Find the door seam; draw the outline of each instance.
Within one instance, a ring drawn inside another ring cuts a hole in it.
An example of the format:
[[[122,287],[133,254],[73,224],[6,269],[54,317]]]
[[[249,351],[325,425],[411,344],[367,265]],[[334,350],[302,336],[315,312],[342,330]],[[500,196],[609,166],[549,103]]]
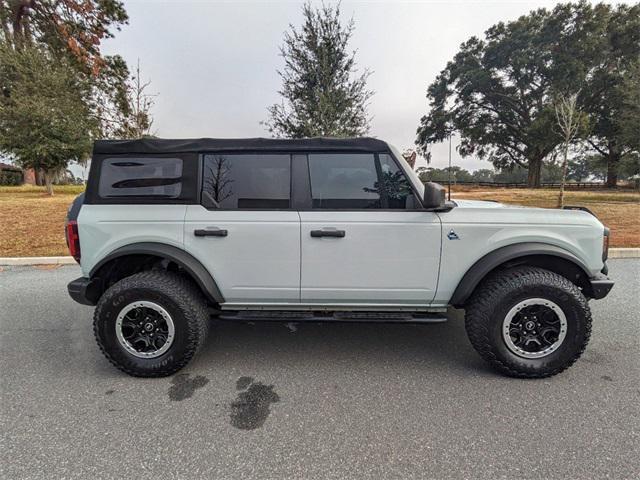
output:
[[[301,302],[301,291],[302,271],[303,266],[302,262],[303,258],[302,257],[302,223],[301,218],[300,211],[297,211],[298,216],[299,220],[299,274],[298,301]]]

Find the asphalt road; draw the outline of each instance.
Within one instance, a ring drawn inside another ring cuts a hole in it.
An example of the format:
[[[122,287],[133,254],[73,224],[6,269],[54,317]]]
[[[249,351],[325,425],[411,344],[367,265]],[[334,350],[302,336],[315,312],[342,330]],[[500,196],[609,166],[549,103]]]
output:
[[[607,299],[591,303],[594,315],[593,338],[582,359],[564,374],[545,380],[516,380],[502,377],[487,369],[466,340],[460,311],[451,311],[449,323],[434,325],[288,324],[223,324],[216,328],[204,352],[179,375],[162,379],[133,379],[116,370],[101,356],[91,333],[91,308],[75,304],[66,295],[66,283],[80,274],[75,266],[43,271],[32,267],[6,268],[0,274],[0,346],[1,412],[0,477],[7,479],[36,478],[357,478],[638,478],[640,471],[640,260],[611,260],[609,273],[618,283]]]

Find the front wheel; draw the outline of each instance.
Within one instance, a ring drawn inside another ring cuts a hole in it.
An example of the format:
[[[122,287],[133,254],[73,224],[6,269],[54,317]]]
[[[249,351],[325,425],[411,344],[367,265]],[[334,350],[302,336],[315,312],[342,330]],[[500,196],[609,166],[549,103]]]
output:
[[[476,290],[466,308],[465,323],[468,336],[473,346],[490,365],[502,373],[510,376],[526,378],[540,378],[555,375],[572,365],[581,355],[589,341],[591,330],[591,314],[586,298],[576,286],[564,277],[544,269],[531,267],[519,267],[496,273],[482,283]]]
[[[204,343],[208,329],[208,312],[200,291],[189,281],[173,273],[162,271],[146,271],[128,277],[114,284],[100,298],[94,314],[94,331],[97,342],[107,359],[119,369],[133,376],[156,377],[171,375],[186,365]]]

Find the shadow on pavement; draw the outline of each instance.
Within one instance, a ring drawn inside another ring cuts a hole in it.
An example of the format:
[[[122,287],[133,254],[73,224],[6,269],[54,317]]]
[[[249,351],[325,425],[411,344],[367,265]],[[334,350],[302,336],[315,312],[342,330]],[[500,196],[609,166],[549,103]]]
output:
[[[464,330],[463,311],[450,310],[448,322],[439,324],[359,323],[317,322],[245,322],[219,321],[213,326],[208,343],[198,358],[198,364],[204,366],[212,363],[233,365],[239,362],[263,362],[271,366],[278,362],[284,365],[332,364],[337,365],[405,366],[409,364],[438,365],[441,371],[456,371],[460,374],[478,374],[491,372],[471,347]]]

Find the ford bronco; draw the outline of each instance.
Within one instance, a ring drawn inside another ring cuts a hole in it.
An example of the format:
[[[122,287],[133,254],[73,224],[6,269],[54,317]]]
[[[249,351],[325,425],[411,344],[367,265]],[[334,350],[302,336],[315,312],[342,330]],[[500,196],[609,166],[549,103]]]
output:
[[[486,361],[503,374],[519,377],[545,377],[559,373],[577,360],[589,341],[592,320],[588,300],[606,297],[614,283],[606,277],[609,232],[593,214],[580,208],[552,209],[511,207],[488,201],[446,200],[443,187],[433,183],[423,184],[393,146],[374,138],[335,139],[323,138],[288,140],[258,138],[177,140],[155,139],[96,141],[86,191],[70,205],[65,233],[70,252],[80,264],[83,276],[67,285],[70,296],[82,304],[95,305],[94,330],[99,347],[110,362],[129,375],[151,377],[171,375],[186,365],[204,343],[212,318],[244,320],[431,322],[445,321],[448,306],[466,309],[465,324],[471,344]]]

